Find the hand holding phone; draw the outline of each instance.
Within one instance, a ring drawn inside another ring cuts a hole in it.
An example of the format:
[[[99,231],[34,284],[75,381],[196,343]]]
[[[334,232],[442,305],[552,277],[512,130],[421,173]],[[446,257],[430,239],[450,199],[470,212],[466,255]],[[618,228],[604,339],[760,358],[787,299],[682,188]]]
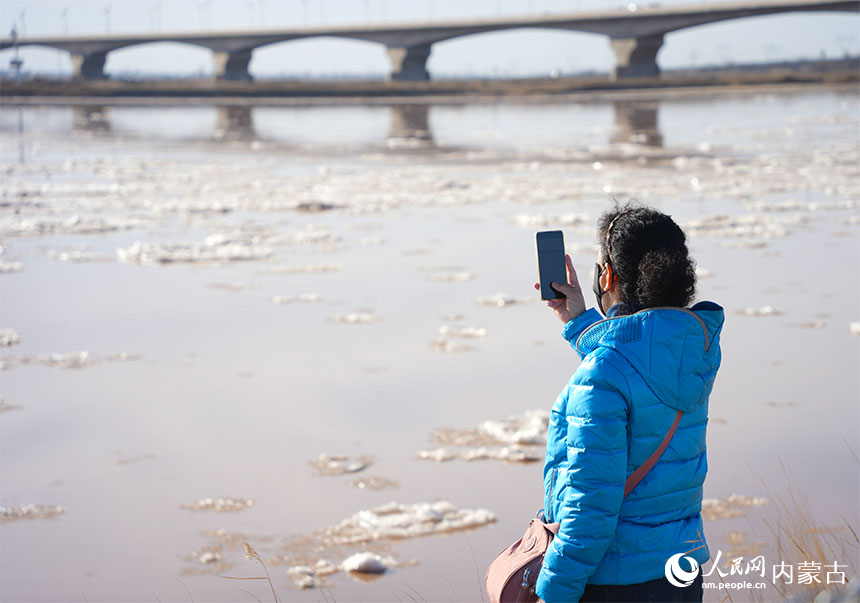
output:
[[[541,269],[542,261],[540,252],[541,246],[542,232],[535,237],[538,241],[538,259],[540,282],[534,284],[534,288],[542,293],[541,297],[546,300],[547,306],[551,307],[562,322],[566,323],[583,313],[586,308],[580,285],[570,256],[564,253],[563,238],[560,252],[562,264],[565,268],[560,277],[556,274],[551,275],[547,274],[546,288],[559,297],[545,298],[543,294],[544,273]],[[553,255],[557,253],[554,245],[550,245],[547,250],[549,263],[548,267],[552,266]],[[554,231],[560,235],[562,231]],[[550,283],[555,283],[554,287]]]

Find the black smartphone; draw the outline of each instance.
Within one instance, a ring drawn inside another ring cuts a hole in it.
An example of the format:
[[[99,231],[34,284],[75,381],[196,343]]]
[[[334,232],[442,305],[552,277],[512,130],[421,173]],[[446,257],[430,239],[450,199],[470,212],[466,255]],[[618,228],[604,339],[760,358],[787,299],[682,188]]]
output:
[[[544,231],[536,233],[537,254],[541,299],[546,300],[564,298],[565,296],[551,287],[550,282],[567,283],[567,277],[565,261],[565,251],[562,231],[556,230],[554,231]]]

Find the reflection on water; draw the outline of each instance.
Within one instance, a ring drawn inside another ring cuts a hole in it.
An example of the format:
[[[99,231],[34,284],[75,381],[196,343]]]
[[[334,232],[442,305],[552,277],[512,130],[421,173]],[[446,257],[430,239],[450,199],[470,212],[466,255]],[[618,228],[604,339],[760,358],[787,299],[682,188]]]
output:
[[[629,143],[652,147],[662,147],[664,137],[660,131],[658,119],[659,102],[631,101],[611,101],[613,121],[609,143]],[[400,150],[415,148],[427,149],[438,147],[431,117],[432,105],[424,104],[393,104],[385,108],[389,114],[387,131],[384,135],[388,147]],[[230,141],[272,140],[273,136],[263,128],[260,132],[255,117],[258,107],[251,105],[218,105],[213,107],[215,111],[215,121],[213,131],[203,139]],[[129,135],[112,126],[114,106],[86,104],[73,106],[72,131],[94,135]],[[147,134],[158,136],[158,131]],[[156,107],[146,111],[158,111]]]
[[[612,103],[615,120],[615,125],[611,141],[617,143],[634,143],[654,147],[659,147],[663,145],[663,138],[659,130],[658,121],[658,112],[659,104],[654,102],[617,101]]]

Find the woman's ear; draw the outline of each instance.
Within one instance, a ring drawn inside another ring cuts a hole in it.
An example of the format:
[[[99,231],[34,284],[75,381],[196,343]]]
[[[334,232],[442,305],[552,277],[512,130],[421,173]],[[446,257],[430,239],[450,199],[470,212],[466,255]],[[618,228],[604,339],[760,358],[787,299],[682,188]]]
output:
[[[605,268],[603,272],[600,276],[599,283],[602,291],[606,292],[613,288],[617,281],[617,278],[612,269],[610,264],[606,263]]]

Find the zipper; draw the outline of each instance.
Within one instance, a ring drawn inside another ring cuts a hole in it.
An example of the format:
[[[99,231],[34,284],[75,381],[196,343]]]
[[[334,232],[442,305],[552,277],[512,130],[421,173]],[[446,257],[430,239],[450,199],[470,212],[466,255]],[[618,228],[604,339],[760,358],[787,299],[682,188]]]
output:
[[[551,516],[552,510],[551,506],[553,501],[554,486],[557,474],[557,468],[552,468],[552,475],[549,489],[547,493],[545,504],[545,523],[552,523]]]

